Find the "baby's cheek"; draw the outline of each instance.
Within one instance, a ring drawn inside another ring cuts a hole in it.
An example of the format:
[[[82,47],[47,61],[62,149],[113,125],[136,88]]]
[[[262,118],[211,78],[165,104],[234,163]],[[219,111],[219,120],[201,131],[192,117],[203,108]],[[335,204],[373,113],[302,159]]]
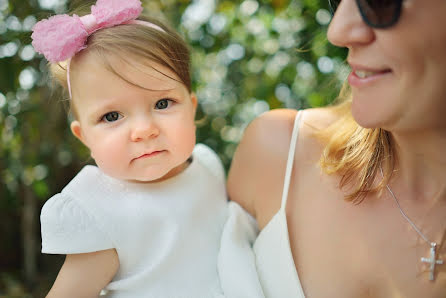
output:
[[[173,138],[175,141],[176,145],[175,147],[183,154],[187,154],[189,155],[192,151],[195,145],[196,141],[196,137],[195,126],[190,125],[189,127],[182,127],[176,130],[175,131],[175,136],[174,134]]]
[[[112,176],[117,175],[114,172],[120,171],[122,166],[129,163],[128,157],[125,151],[119,144],[113,146],[108,144],[102,144],[102,146],[98,146],[92,156],[95,160],[97,165],[105,172]]]

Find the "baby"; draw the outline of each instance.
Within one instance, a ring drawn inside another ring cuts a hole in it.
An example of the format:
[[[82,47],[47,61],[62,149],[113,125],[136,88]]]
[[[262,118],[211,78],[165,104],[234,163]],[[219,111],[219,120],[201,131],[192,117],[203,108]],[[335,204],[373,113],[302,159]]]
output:
[[[195,129],[194,118],[198,100],[191,90],[188,47],[177,33],[156,20],[138,19],[142,10],[140,0],[124,1],[100,0],[92,8],[92,14],[81,17],[76,16],[56,15],[35,25],[32,36],[34,48],[50,61],[53,76],[68,89],[74,120],[71,124],[72,133],[89,149],[97,166],[85,166],[65,188],[46,202],[41,212],[42,252],[53,254],[66,254],[66,259],[47,297],[97,297],[104,287],[109,297],[218,297],[223,294],[216,269],[223,225],[227,217],[227,202],[224,184],[224,170],[218,157],[211,149],[201,144],[195,145]],[[64,68],[57,62],[64,62],[68,66]]]
[[[255,298],[264,296],[257,278],[251,246],[257,233],[254,222],[243,216],[238,206],[228,205],[225,189],[225,175],[220,159],[210,148],[201,144],[195,145],[195,129],[194,118],[197,106],[197,97],[191,92],[190,63],[188,47],[178,34],[157,20],[140,17],[142,8],[139,0],[99,0],[91,9],[91,14],[83,16],[58,15],[37,23],[33,29],[33,46],[50,61],[53,76],[69,92],[71,109],[74,119],[71,124],[72,133],[88,148],[97,166],[85,166],[63,190],[48,200],[41,211],[42,253],[65,254],[66,259],[47,297],[96,297],[102,293],[109,297],[160,297],[177,298],[226,297]]]

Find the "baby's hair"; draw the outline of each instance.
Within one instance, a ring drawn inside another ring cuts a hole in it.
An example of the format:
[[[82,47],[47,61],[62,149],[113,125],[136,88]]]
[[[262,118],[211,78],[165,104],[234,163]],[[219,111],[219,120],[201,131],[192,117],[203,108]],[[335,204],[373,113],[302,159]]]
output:
[[[139,24],[123,24],[108,28],[98,30],[89,36],[86,44],[86,48],[77,54],[71,59],[70,66],[70,74],[76,73],[76,61],[81,55],[92,54],[102,62],[107,69],[120,77],[130,83],[125,77],[120,74],[118,69],[114,68],[110,58],[118,58],[130,63],[137,60],[139,64],[150,67],[150,62],[158,64],[167,68],[176,74],[182,84],[191,92],[190,63],[190,56],[188,46],[179,34],[161,21],[147,16],[140,16],[138,20],[149,22],[163,29],[165,31]],[[50,72],[53,77],[66,91],[68,87],[67,80],[67,63],[50,63]],[[74,118],[77,118],[76,110],[71,99],[70,102],[70,110],[72,111]],[[168,77],[177,81],[177,78]]]

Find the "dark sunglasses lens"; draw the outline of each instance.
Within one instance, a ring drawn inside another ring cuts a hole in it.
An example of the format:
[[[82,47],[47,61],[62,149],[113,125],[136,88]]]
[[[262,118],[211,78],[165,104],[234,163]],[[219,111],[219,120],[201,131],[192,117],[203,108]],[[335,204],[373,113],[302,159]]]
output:
[[[330,0],[328,1],[329,3],[329,7],[332,14],[334,15],[335,12],[341,0]]]
[[[401,4],[402,0],[356,0],[359,10],[365,22],[369,25],[373,27],[382,28],[390,27],[397,22],[400,15],[401,9]],[[335,13],[341,1],[342,0],[329,0],[329,7],[333,15]]]
[[[374,27],[386,27],[390,26],[396,22],[399,16],[400,8],[400,1],[392,0],[359,0],[357,2],[361,13],[365,21],[370,25]]]

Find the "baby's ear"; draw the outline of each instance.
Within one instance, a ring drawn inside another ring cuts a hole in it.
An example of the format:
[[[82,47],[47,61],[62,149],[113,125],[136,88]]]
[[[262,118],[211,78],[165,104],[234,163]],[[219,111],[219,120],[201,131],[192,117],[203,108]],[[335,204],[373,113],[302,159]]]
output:
[[[78,138],[81,142],[85,144],[80,123],[79,121],[75,120],[73,122],[72,120],[70,127],[73,134],[76,138]]]
[[[195,112],[198,104],[198,100],[195,94],[196,93],[191,93],[190,96],[192,103],[194,107],[194,110]]]

